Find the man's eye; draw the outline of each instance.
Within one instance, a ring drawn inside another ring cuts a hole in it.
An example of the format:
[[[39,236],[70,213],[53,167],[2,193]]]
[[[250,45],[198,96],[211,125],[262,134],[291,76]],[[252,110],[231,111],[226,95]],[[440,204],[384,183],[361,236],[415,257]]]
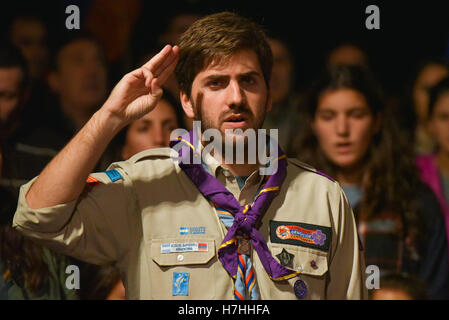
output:
[[[252,77],[243,77],[242,80],[243,83],[249,84],[253,84],[255,83],[255,79]]]
[[[211,87],[219,87],[223,85],[223,81],[218,79],[214,80],[212,80],[208,82],[208,86]]]

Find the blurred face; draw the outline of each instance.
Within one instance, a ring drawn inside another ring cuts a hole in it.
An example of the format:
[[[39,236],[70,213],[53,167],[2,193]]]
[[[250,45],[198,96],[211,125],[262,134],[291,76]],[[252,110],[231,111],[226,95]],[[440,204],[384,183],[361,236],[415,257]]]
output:
[[[262,127],[266,112],[271,106],[267,88],[257,56],[253,50],[242,50],[237,52],[227,60],[219,64],[213,64],[197,74],[192,84],[191,97],[182,92],[181,101],[188,117],[201,120],[201,125],[203,130],[214,128],[220,131],[224,140],[226,129],[240,129],[244,131],[249,128],[258,129]],[[234,142],[234,137],[229,138]],[[234,136],[239,139],[242,137]]]
[[[398,289],[386,289],[388,288],[384,289],[375,290],[375,292],[373,295],[372,300],[413,300],[413,299],[410,295],[403,291]]]
[[[20,69],[15,67],[11,68],[0,68],[0,123],[5,122],[13,110],[18,107],[20,99],[20,85],[22,74]]]
[[[316,114],[312,126],[320,146],[327,158],[339,168],[349,169],[359,165],[367,151],[373,136],[377,130],[377,125],[364,96],[355,90],[349,89],[339,89],[332,91],[327,91],[319,98]]]
[[[181,36],[194,22],[200,18],[200,16],[195,14],[179,14],[174,17],[170,23],[165,33],[161,37],[161,42],[165,44],[166,43],[174,45],[178,43]]]
[[[269,42],[273,55],[273,66],[272,75],[270,81],[270,87],[272,98],[274,104],[281,101],[288,93],[290,89],[291,84],[292,72],[292,62],[290,54],[286,47],[283,44],[283,43],[275,39],[270,39]]]
[[[173,106],[164,100],[160,100],[155,109],[138,120],[134,121],[130,126],[127,132],[125,146],[123,147],[122,154],[123,159],[127,159],[139,152],[152,148],[168,147],[170,140],[170,134],[174,129],[178,128],[177,118]]]
[[[51,86],[60,95],[60,99],[68,105],[86,110],[93,110],[101,105],[105,97],[107,88],[107,78],[106,69],[101,51],[97,44],[88,40],[77,40],[63,47],[58,56],[58,70],[52,76]]]
[[[443,78],[448,75],[448,70],[444,66],[436,64],[430,64],[422,70],[418,76],[413,89],[413,98],[415,106],[415,110],[419,123],[424,123],[427,119],[429,98],[428,91],[431,87],[437,84]]]
[[[328,64],[332,66],[340,65],[359,66],[365,66],[367,63],[367,58],[365,54],[361,49],[356,46],[347,44],[349,45],[344,45],[340,46],[332,51],[329,55],[328,60]]]
[[[438,99],[435,104],[432,116],[431,116],[429,125],[432,132],[439,146],[441,151],[445,153],[449,153],[449,93],[443,93]]]
[[[36,20],[17,19],[12,25],[11,34],[11,40],[14,45],[20,49],[28,64],[30,71],[30,75],[34,78],[38,78],[46,71],[48,59],[48,50],[46,42],[46,28],[40,21]]]

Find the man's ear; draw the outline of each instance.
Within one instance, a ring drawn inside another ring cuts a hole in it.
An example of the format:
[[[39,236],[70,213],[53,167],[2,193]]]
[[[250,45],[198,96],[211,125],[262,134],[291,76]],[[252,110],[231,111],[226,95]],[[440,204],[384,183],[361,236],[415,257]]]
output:
[[[182,107],[186,115],[189,119],[193,119],[194,117],[194,112],[193,108],[189,95],[187,95],[184,91],[180,91],[180,99]]]
[[[60,90],[60,83],[59,78],[56,72],[54,71],[52,71],[48,76],[48,84],[51,89],[55,92],[58,93]]]

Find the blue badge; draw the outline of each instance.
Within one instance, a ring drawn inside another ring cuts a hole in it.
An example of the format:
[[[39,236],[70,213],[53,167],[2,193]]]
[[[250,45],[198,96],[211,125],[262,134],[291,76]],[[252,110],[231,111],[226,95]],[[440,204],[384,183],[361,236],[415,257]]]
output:
[[[187,272],[174,272],[173,275],[173,280],[172,295],[175,296],[188,296],[189,286],[189,273]]]
[[[108,175],[108,176],[112,182],[114,182],[118,180],[122,179],[122,175],[115,169],[113,169],[111,170],[105,171],[105,174]]]
[[[187,227],[180,227],[180,235],[185,235],[189,234],[189,228]]]

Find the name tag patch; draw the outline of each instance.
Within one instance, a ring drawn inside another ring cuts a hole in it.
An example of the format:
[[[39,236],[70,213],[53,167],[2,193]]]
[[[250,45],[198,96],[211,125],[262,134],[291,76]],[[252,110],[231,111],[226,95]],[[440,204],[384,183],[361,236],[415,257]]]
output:
[[[200,251],[207,252],[208,250],[208,244],[206,243],[192,242],[188,242],[186,243],[165,243],[161,244],[161,253],[165,254],[166,253],[171,253],[190,252],[202,252]]]
[[[271,242],[275,243],[288,244],[312,248],[327,251],[329,250],[331,235],[331,228],[323,226],[301,223],[277,221],[271,220],[270,223],[270,238]]]
[[[189,273],[187,272],[174,272],[173,275],[172,296],[188,296],[189,286]]]

